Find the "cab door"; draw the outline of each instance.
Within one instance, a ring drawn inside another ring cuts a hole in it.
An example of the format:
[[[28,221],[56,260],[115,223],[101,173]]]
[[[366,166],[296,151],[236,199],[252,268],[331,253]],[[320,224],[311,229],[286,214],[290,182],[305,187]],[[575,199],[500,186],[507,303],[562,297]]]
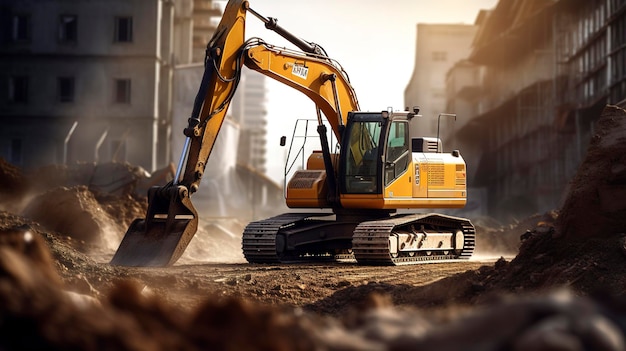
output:
[[[386,141],[384,171],[385,198],[412,197],[412,175],[409,169],[411,162],[411,154],[409,146],[409,128],[407,120],[394,121],[390,124]]]
[[[342,185],[342,194],[381,194],[380,178],[381,170],[380,164],[382,148],[379,147],[383,125],[381,118],[374,115],[365,114],[364,116],[357,116],[348,126],[346,130],[347,139],[344,143],[344,158],[342,162],[344,166],[344,177]]]

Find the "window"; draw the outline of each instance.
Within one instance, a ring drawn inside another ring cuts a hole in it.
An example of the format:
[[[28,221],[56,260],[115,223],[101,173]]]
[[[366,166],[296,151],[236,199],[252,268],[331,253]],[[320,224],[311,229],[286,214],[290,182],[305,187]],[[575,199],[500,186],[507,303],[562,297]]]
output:
[[[389,131],[387,145],[387,150],[385,170],[385,183],[387,185],[397,178],[407,170],[409,162],[408,144],[409,138],[408,128],[406,122],[394,121],[391,125]]]
[[[130,103],[131,99],[131,83],[130,79],[117,79],[115,82],[115,103]]]
[[[28,77],[24,76],[14,76],[9,78],[8,97],[9,102],[16,103],[28,103]]]
[[[369,120],[365,117],[356,115],[357,121],[351,124],[345,135],[348,135],[349,140],[347,140],[345,145],[349,145],[346,158],[345,193],[380,193],[378,186],[380,157],[378,145],[381,132],[382,132],[382,124],[380,120]],[[366,120],[358,120],[359,117]]]
[[[115,22],[115,33],[114,42],[133,42],[133,22],[132,17],[116,17]]]
[[[73,102],[75,93],[75,83],[73,77],[58,77],[58,102]]]
[[[77,42],[77,29],[78,31],[77,22],[77,15],[60,15],[59,32],[59,41],[66,43],[73,43]]]
[[[30,40],[30,15],[14,15],[13,17],[11,30],[12,36],[13,41],[26,41]]]

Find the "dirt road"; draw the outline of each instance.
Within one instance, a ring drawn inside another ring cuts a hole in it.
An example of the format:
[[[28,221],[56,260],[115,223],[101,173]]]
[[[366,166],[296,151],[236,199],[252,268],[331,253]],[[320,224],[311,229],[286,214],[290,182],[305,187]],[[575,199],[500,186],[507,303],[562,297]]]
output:
[[[307,263],[294,265],[263,265],[242,263],[226,264],[213,263],[195,264],[180,264],[167,268],[139,268],[117,267],[109,272],[110,276],[86,277],[90,282],[102,282],[100,286],[96,283],[94,288],[101,290],[106,289],[109,282],[117,278],[130,278],[145,288],[143,292],[157,294],[173,304],[188,309],[192,309],[205,300],[226,297],[241,297],[258,302],[280,306],[296,306],[315,312],[330,314],[341,313],[353,303],[359,304],[359,298],[368,296],[371,292],[384,290],[388,287],[400,284],[404,287],[418,287],[455,274],[477,269],[484,265],[493,265],[497,258],[486,258],[444,263],[428,263],[410,266],[360,266],[352,262]],[[337,291],[352,292],[354,299],[350,301],[334,296]]]

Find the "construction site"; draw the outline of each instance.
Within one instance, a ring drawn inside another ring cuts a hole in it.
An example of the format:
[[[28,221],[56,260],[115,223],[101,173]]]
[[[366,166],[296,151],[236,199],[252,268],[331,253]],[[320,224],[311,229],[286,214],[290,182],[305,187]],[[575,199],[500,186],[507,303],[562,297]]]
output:
[[[626,35],[626,2],[622,0],[499,1],[492,9],[480,11],[474,26],[419,24],[414,74],[405,91],[405,104],[434,95],[430,108],[470,115],[459,123],[434,124],[420,120],[420,130],[436,129],[436,138],[408,132],[419,110],[363,112],[345,75],[317,44],[301,41],[280,27],[276,30],[306,53],[297,54],[257,41],[242,41],[246,13],[273,24],[239,0],[218,9],[209,0],[139,5],[160,32],[155,38],[193,38],[188,47],[182,41],[166,40],[159,53],[179,60],[175,66],[163,65],[146,83],[157,95],[130,99],[130,79],[115,79],[113,108],[98,100],[86,101],[100,107],[86,120],[73,115],[71,107],[50,104],[50,120],[44,122],[28,94],[27,73],[10,75],[9,101],[0,110],[8,125],[0,134],[0,350],[410,350],[432,348],[455,350],[626,350]],[[316,103],[321,145],[287,183],[277,185],[266,173],[262,81],[238,71],[243,65],[300,90],[297,79],[311,79],[306,91]],[[42,59],[47,53],[22,51],[29,39],[9,44],[0,68],[17,73],[40,61],[51,70],[61,67]],[[27,11],[47,11],[30,3],[17,2],[0,7],[15,18],[14,35],[18,35]],[[115,17],[115,43],[133,41],[133,17]],[[419,79],[433,62],[445,87],[430,87]],[[62,14],[61,39],[72,41],[77,16]],[[58,79],[62,99],[78,100],[72,79]],[[367,161],[365,149],[379,156],[374,173],[352,163]],[[27,118],[36,118],[54,134],[29,133]],[[111,56],[96,77],[125,69]],[[327,118],[331,137],[341,151],[329,152],[321,118]],[[142,75],[141,51],[154,49],[140,46],[132,71]],[[74,61],[92,68],[90,48]],[[378,134],[358,134],[357,126],[380,127]],[[444,45],[458,46],[462,36],[468,48],[446,53]],[[266,62],[277,62],[288,73],[270,70]],[[222,16],[219,24],[191,19]],[[185,139],[169,137],[171,130],[184,130]],[[186,124],[178,115],[193,110]],[[456,32],[454,41],[437,40]],[[439,127],[446,129],[442,148]],[[46,150],[38,154],[30,141]],[[367,244],[382,237],[383,245]]]
[[[3,161],[0,176],[2,187],[0,286],[3,349],[151,350],[194,349],[325,350],[405,350],[435,346],[453,350],[470,348],[487,350],[556,348],[571,350],[624,350],[626,252],[624,187],[626,183],[625,137],[626,111],[609,105],[603,112],[597,130],[562,208],[525,218],[514,225],[494,226],[498,222],[476,221],[479,240],[474,258],[468,261],[391,267],[363,266],[348,263],[284,265],[252,265],[245,263],[240,249],[242,224],[232,221],[203,224],[180,261],[169,268],[135,268],[108,265],[125,226],[145,213],[145,199],[134,192],[150,180],[130,166],[108,165],[119,169],[114,174],[123,174],[126,186],[113,189],[98,186],[112,183],[91,167],[45,168],[29,174]]]

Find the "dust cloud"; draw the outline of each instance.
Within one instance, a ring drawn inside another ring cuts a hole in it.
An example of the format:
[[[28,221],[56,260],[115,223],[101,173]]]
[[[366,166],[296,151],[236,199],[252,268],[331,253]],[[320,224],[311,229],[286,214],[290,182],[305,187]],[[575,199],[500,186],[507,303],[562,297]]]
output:
[[[199,228],[189,245],[177,263],[178,264],[193,264],[210,262],[221,263],[246,263],[241,247],[241,234],[245,228],[245,224],[239,220],[234,218],[214,218],[206,219],[200,218]]]

